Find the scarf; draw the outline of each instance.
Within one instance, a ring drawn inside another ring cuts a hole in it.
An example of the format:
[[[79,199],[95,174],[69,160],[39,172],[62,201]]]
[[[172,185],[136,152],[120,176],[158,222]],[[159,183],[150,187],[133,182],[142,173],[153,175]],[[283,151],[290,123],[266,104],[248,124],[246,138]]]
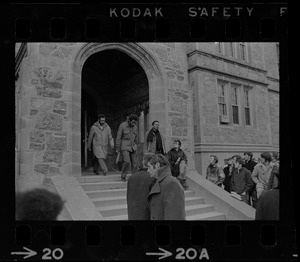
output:
[[[155,130],[153,128],[148,134],[147,138],[147,142],[153,142],[154,135],[156,138],[156,151],[160,151],[159,152],[163,149],[162,142],[162,140],[159,130]]]

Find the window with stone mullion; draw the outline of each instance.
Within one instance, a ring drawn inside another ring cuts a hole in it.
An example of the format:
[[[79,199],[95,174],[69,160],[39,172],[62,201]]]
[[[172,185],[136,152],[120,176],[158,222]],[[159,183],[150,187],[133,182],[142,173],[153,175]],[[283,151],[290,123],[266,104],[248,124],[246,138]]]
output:
[[[218,85],[218,96],[219,110],[219,114],[225,116],[227,116],[227,109],[225,95],[225,83],[223,83],[219,82]]]
[[[239,124],[239,111],[238,94],[238,88],[237,86],[233,86],[232,89],[232,112],[233,120],[233,124]]]
[[[239,44],[240,50],[240,56],[241,60],[245,61],[247,60],[246,57],[246,46],[244,42],[240,42]]]
[[[233,42],[229,42],[229,55],[230,57],[234,57],[234,43]]]
[[[250,112],[250,107],[249,94],[249,90],[248,88],[244,88],[244,95],[245,111],[245,121],[246,125],[251,125]]]

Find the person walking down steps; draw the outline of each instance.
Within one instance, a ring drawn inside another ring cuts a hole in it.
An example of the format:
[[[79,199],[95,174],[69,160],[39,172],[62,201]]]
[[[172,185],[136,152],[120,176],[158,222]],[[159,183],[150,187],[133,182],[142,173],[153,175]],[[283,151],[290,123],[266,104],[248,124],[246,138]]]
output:
[[[96,175],[100,175],[99,168],[100,166],[101,172],[102,170],[104,176],[107,174],[108,170],[105,161],[106,157],[107,159],[108,148],[108,144],[109,142],[112,149],[114,146],[114,142],[113,138],[111,134],[111,129],[107,123],[105,122],[106,118],[105,115],[101,114],[98,117],[98,121],[94,123],[90,130],[88,141],[88,150],[91,151],[91,147],[93,144],[93,153],[97,159],[99,164],[94,166],[94,171]]]

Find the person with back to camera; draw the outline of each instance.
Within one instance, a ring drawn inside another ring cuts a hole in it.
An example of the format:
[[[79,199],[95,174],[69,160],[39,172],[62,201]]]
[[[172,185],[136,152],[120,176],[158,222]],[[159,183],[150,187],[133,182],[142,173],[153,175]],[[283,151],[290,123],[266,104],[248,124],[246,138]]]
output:
[[[257,204],[255,216],[255,220],[279,220],[279,209],[280,203],[279,199],[280,189],[279,190],[280,182],[280,172],[279,167],[271,171],[273,172],[278,182],[277,187],[268,191],[260,196],[260,197]]]
[[[147,165],[152,157],[156,155],[152,153],[147,153],[149,154],[144,155],[142,165],[143,163],[143,168],[139,171],[129,177],[127,185],[127,200],[128,220],[150,220],[150,212],[148,204],[148,195],[152,186],[154,178],[153,179],[148,171],[148,167]]]
[[[185,207],[185,198],[184,191],[182,187],[177,179],[171,175],[170,165],[167,159],[164,155],[154,155],[148,163],[148,171],[155,180],[151,189],[148,196],[148,202],[150,210],[150,220],[186,220]]]
[[[37,188],[16,194],[16,220],[57,220],[57,219],[63,208],[64,202],[59,195],[48,190],[43,188]]]
[[[181,141],[179,140],[174,140],[173,145],[173,147],[166,155],[170,164],[172,176],[176,177],[179,181],[184,189],[185,191],[188,187],[186,183],[186,177],[187,161],[187,157],[183,150],[181,148]]]
[[[207,168],[206,175],[206,179],[207,179],[213,183],[221,187],[223,182],[225,178],[225,176],[222,169],[218,163],[218,159],[216,155],[211,155],[209,159],[210,164],[209,165]]]

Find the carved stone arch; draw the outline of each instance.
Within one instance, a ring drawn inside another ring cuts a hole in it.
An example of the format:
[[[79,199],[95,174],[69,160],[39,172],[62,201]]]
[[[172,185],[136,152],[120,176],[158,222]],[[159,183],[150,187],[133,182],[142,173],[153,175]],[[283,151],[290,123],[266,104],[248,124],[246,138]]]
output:
[[[156,78],[160,81],[160,85],[165,85],[165,81],[166,77],[165,72],[162,68],[162,66],[159,61],[155,57],[151,50],[146,48],[140,44],[134,43],[87,43],[82,46],[75,55],[72,70],[76,73],[80,73],[86,60],[92,55],[98,52],[108,50],[112,50],[114,49],[122,51],[135,60],[142,67],[146,74],[149,81],[150,79]]]
[[[167,91],[168,81],[163,67],[150,49],[146,45],[134,43],[87,43],[81,45],[73,55],[71,62],[71,70],[70,74],[71,78],[72,106],[72,112],[77,112],[71,115],[72,126],[80,126],[81,116],[81,77],[83,65],[88,58],[95,53],[107,50],[118,50],[123,52],[136,61],[141,66],[145,73],[148,80],[149,90],[149,121],[158,120],[161,122],[160,129],[163,134],[168,138],[167,131],[168,124],[167,109]],[[81,138],[80,140],[81,134],[77,128],[78,131],[72,131],[72,136],[71,140],[73,153],[78,156],[80,152]],[[78,170],[80,170],[80,161],[77,161],[72,163],[79,166],[72,168],[73,175],[78,174]],[[77,173],[73,171],[77,169]]]

